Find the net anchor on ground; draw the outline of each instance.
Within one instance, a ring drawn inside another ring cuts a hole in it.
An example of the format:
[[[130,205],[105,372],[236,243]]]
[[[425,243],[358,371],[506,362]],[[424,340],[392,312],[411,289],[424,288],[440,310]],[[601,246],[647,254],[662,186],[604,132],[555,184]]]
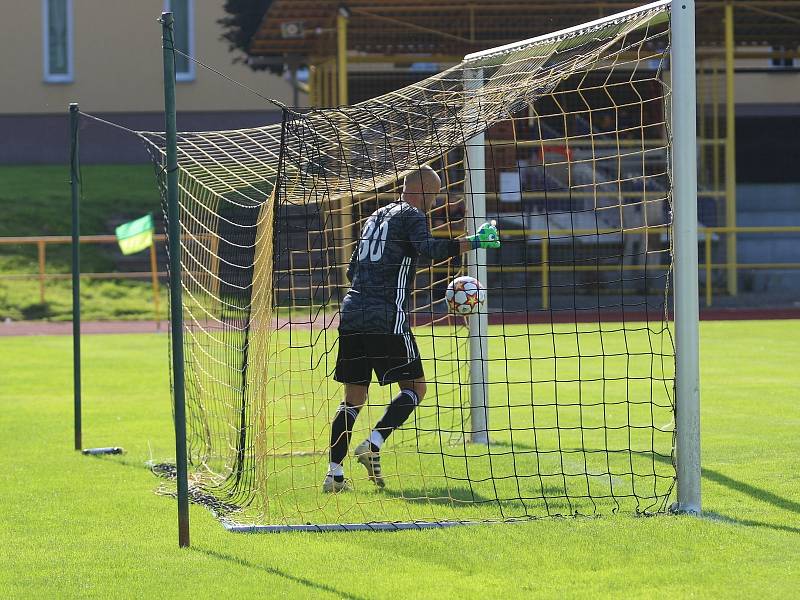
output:
[[[110,447],[85,448],[81,451],[83,455],[89,455],[93,456],[104,455],[119,455],[124,454],[124,448],[116,446]]]
[[[700,510],[695,509],[691,508],[682,508],[680,502],[675,502],[670,505],[668,510],[669,514],[675,515],[679,515],[698,516],[701,514]]]

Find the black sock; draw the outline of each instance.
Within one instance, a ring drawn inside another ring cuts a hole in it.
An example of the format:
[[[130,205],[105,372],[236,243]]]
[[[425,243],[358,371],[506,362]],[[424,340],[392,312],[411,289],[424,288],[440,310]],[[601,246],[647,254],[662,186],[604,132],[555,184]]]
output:
[[[342,465],[347,453],[354,424],[360,411],[360,407],[352,406],[343,401],[338,408],[335,416],[331,425],[330,458],[330,462]]]
[[[419,403],[419,399],[417,395],[413,390],[403,389],[393,400],[382,417],[375,426],[375,429],[385,441],[393,431],[403,425]],[[374,446],[373,451],[378,450]]]

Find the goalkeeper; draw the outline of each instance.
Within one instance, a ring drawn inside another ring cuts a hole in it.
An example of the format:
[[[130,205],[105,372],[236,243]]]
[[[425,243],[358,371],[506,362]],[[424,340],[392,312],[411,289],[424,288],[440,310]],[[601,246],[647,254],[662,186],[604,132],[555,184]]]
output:
[[[398,383],[399,391],[368,437],[354,451],[355,458],[366,468],[369,479],[381,488],[385,485],[380,466],[380,449],[390,435],[406,421],[426,394],[426,383],[419,351],[409,325],[408,312],[418,259],[441,260],[459,255],[476,248],[500,248],[498,229],[493,224],[483,223],[476,235],[454,239],[435,239],[429,230],[427,214],[440,190],[441,180],[432,168],[424,166],[406,176],[399,200],[377,210],[366,220],[346,272],[352,286],[343,299],[340,313],[338,354],[334,379],[344,384],[344,400],[337,410],[331,426],[329,469],[323,484],[323,491],[329,493],[349,490],[350,486],[344,477],[343,462],[348,450],[353,426],[366,399],[374,371],[380,386]]]

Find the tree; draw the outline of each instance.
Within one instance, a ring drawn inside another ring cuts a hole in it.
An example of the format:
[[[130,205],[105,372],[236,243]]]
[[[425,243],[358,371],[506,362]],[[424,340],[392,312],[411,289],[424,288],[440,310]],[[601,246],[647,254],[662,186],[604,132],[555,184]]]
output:
[[[283,65],[266,65],[254,64],[248,60],[250,43],[271,4],[272,0],[225,0],[224,9],[228,16],[224,17],[217,22],[223,26],[224,32],[221,37],[229,42],[229,47],[232,52],[237,52],[233,62],[244,62],[254,70],[267,70],[280,75],[283,71]]]

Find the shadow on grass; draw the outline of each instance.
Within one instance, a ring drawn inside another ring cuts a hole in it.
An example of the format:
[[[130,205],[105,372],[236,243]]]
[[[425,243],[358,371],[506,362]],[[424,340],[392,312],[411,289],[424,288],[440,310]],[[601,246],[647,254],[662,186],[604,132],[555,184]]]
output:
[[[740,519],[712,511],[704,511],[703,516],[711,520],[738,525],[750,527],[773,529],[773,530],[797,534],[800,534],[800,527],[793,527],[785,525],[776,524],[746,519]]]
[[[791,512],[800,513],[800,503],[777,495],[771,492],[732,478],[710,469],[702,468],[702,477],[709,480],[777,507]],[[796,529],[793,531],[800,531]]]
[[[538,496],[497,498],[485,496],[468,487],[452,487],[436,486],[423,488],[405,488],[398,490],[386,488],[381,491],[382,494],[411,503],[446,506],[456,510],[468,511],[476,506],[491,505],[498,507],[502,513],[489,518],[513,519],[538,518],[546,516],[559,516],[576,514],[565,497],[564,489],[545,487]]]
[[[193,546],[192,551],[199,552],[213,558],[224,560],[245,567],[283,578],[290,581],[303,585],[315,591],[315,595],[321,592],[326,592],[335,595],[336,597],[354,600],[366,600],[364,597],[351,594],[323,583],[317,582],[303,577],[295,576],[270,566],[252,563],[238,557],[207,549],[200,548]]]
[[[796,513],[800,513],[800,503],[780,496],[772,492],[735,479],[712,469],[702,467],[702,478],[724,486],[781,509]],[[733,519],[720,515],[720,518],[738,522],[744,524],[749,524],[749,522]],[[655,459],[661,462],[669,460],[668,458],[655,455]],[[796,533],[799,529],[791,528],[787,529]],[[752,522],[756,527],[759,522]],[[760,525],[768,526],[765,523]]]
[[[670,464],[672,459],[670,455],[663,454],[659,452],[650,450],[633,450],[628,448],[618,449],[610,449],[599,447],[571,447],[565,446],[559,448],[558,451],[563,454],[572,454],[579,455],[583,454],[592,455],[596,455],[605,454],[611,456],[651,457],[656,461],[666,464]],[[523,442],[492,441],[491,446],[494,455],[511,454],[518,451],[518,453],[545,454],[552,454],[555,449],[548,449],[542,450],[533,445],[527,444]],[[496,452],[499,448],[503,452]]]
[[[411,488],[405,487],[399,490],[384,488],[380,493],[412,503],[437,504],[467,507],[474,504],[496,503],[495,499],[485,497],[468,488],[458,488],[438,486],[432,486],[424,488]]]
[[[445,505],[455,508],[467,508],[477,505],[493,504],[506,509],[527,509],[526,503],[545,502],[543,497],[497,499],[484,496],[469,487],[448,487],[439,486],[423,488],[405,488],[401,490],[384,489],[382,493],[406,502]],[[728,476],[710,468],[702,468],[702,478],[781,509],[800,514],[800,502],[785,498],[774,493]],[[711,511],[704,511],[704,515],[711,519],[751,527],[766,528],[800,535],[800,527],[795,527],[733,517]],[[272,568],[249,564],[238,558],[200,549],[200,551],[253,568],[261,569],[332,593],[343,594],[342,597],[357,598],[342,593],[332,588],[286,574]],[[150,472],[151,468],[146,462],[133,461],[127,458],[123,457],[89,456],[85,458]],[[540,492],[552,505],[548,511],[567,503],[562,497],[564,489],[546,486]],[[653,453],[653,460],[664,463],[671,462],[671,458]],[[511,448],[511,444],[500,442],[492,445]],[[524,444],[514,443],[515,447],[526,448]]]
[[[146,461],[133,460],[126,458],[124,454],[122,455],[90,455],[84,456],[84,459],[89,460],[93,460],[107,464],[110,464],[132,468],[139,470],[151,471],[151,468]]]

